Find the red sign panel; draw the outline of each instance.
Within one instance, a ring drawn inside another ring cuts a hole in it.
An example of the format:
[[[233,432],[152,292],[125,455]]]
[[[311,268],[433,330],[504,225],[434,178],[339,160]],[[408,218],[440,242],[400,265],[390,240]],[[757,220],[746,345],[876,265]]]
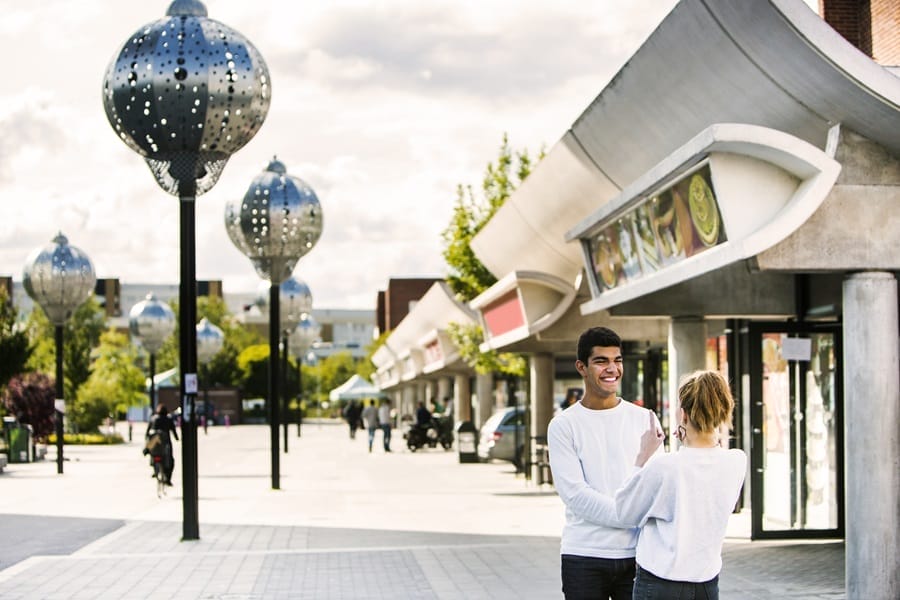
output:
[[[487,328],[491,337],[496,337],[525,325],[524,312],[516,289],[505,294],[489,305],[482,311]]]

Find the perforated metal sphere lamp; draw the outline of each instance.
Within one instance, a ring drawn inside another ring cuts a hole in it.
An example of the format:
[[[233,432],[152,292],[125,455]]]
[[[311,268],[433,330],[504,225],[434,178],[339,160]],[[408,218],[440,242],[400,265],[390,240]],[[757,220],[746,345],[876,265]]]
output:
[[[94,268],[86,254],[77,248],[69,245],[66,237],[60,231],[49,245],[35,250],[27,258],[23,274],[23,286],[26,292],[43,310],[54,327],[55,333],[56,367],[56,422],[57,472],[63,474],[64,418],[65,409],[63,361],[64,325],[78,307],[84,303],[94,291],[96,280]]]
[[[169,7],[165,17],[138,29],[115,55],[105,74],[102,99],[108,120],[120,139],[145,159],[160,187],[180,198],[180,241],[179,346],[181,378],[184,539],[199,539],[197,472],[197,433],[194,407],[197,391],[197,351],[196,346],[195,197],[213,188],[230,156],[252,139],[267,116],[271,90],[268,70],[259,52],[245,37],[224,24],[207,17],[206,7],[198,0],[175,0]]]
[[[160,349],[165,341],[175,331],[176,317],[169,305],[160,301],[151,293],[144,299],[133,306],[129,313],[129,332],[149,354],[150,380],[150,409],[153,413],[156,408],[156,392],[154,379],[156,366],[155,361],[156,354]]]
[[[288,175],[284,164],[274,157],[265,170],[253,180],[241,202],[227,202],[225,209],[225,226],[230,238],[237,248],[249,258],[260,277],[270,282],[269,303],[269,398],[268,407],[270,420],[272,489],[280,489],[278,431],[280,418],[278,405],[279,373],[280,303],[280,284],[290,277],[297,262],[312,249],[321,235],[323,224],[321,206],[313,189],[301,179]]]

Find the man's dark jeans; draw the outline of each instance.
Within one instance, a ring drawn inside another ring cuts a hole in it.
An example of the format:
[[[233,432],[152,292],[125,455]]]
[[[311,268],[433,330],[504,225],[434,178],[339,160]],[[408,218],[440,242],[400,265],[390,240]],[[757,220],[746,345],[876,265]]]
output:
[[[609,559],[563,554],[561,560],[562,590],[566,600],[631,600],[635,573],[635,558]]]
[[[696,583],[673,581],[657,577],[648,571],[637,566],[634,589],[634,600],[641,600],[669,599],[676,600],[718,600],[718,576],[709,581]]]

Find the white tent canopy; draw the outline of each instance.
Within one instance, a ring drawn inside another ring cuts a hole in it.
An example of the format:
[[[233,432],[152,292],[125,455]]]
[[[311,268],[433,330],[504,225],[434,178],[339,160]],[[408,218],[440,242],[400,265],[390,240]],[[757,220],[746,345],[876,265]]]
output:
[[[371,398],[380,398],[385,396],[380,389],[369,381],[363,378],[359,374],[354,374],[351,378],[337,388],[333,389],[329,392],[329,400],[333,402]]]

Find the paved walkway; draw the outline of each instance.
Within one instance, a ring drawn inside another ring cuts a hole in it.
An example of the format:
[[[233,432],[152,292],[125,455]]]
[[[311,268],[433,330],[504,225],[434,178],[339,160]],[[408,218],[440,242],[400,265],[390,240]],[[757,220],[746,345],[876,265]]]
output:
[[[393,453],[367,452],[364,434],[351,441],[344,427],[332,424],[306,424],[299,439],[291,427],[289,453],[281,457],[281,490],[271,490],[268,428],[263,426],[219,427],[199,434],[200,541],[182,542],[182,509],[179,469],[169,495],[158,500],[135,430],[134,443],[108,447],[66,447],[65,475],[57,475],[52,448],[46,462],[9,466],[0,477],[0,599],[66,598],[115,599],[167,598],[204,599],[503,599],[560,598],[558,539],[563,520],[563,505],[550,487],[539,487],[516,476],[507,464],[459,464],[456,453],[437,450],[407,452],[397,434]],[[720,584],[722,599],[843,599],[843,543],[750,543],[745,537],[746,516],[737,515],[730,527]]]

